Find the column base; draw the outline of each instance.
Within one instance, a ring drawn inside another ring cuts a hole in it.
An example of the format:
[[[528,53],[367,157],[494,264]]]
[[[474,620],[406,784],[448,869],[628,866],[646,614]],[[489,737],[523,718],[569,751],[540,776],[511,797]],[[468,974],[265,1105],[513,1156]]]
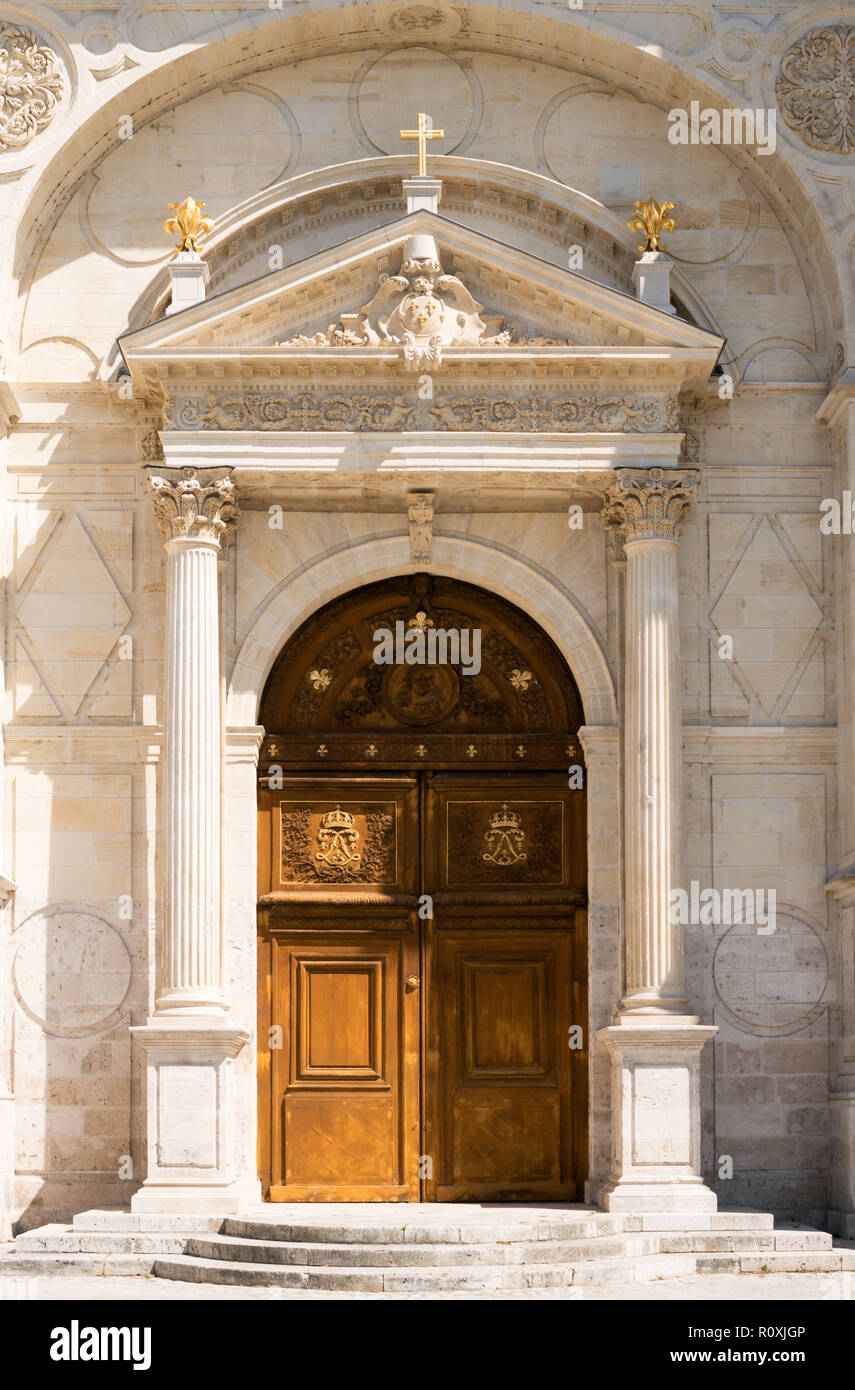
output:
[[[130,1201],[133,1212],[234,1212],[256,1200],[255,1184],[235,1180],[232,1067],[234,1058],[249,1039],[249,1034],[216,1018],[154,1018],[145,1026],[130,1029],[144,1047],[146,1062],[147,1134],[147,1177]]]
[[[700,1050],[716,1032],[716,1027],[700,1025],[696,1016],[632,1014],[622,1016],[614,1026],[599,1030],[596,1035],[612,1058],[612,1104],[613,1138],[612,1171],[609,1181],[598,1190],[598,1203],[602,1209],[614,1212],[650,1212],[707,1213],[717,1210],[717,1195],[704,1183],[700,1171]]]

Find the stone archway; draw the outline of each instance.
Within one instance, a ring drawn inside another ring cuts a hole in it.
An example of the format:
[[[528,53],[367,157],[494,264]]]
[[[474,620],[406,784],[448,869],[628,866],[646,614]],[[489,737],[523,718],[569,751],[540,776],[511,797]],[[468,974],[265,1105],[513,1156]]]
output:
[[[593,623],[571,594],[529,562],[500,548],[465,537],[433,536],[434,571],[480,586],[512,603],[538,623],[566,661],[579,689],[585,718],[579,737],[585,752],[588,820],[588,1016],[591,1032],[586,1200],[593,1200],[608,1171],[611,1142],[611,1114],[601,1098],[609,1094],[609,1058],[593,1034],[609,1022],[621,989],[620,789],[617,708],[611,672]],[[413,572],[407,538],[392,534],[331,551],[291,571],[258,607],[231,672],[226,691],[228,790],[225,802],[225,932],[236,1006],[247,1020],[254,1014],[257,975],[247,925],[255,920],[257,885],[255,837],[246,831],[256,803],[257,765],[263,730],[257,723],[263,689],[279,652],[306,621],[328,602],[367,583]],[[255,1179],[257,1092],[255,1050],[248,1047],[235,1060],[238,1166],[247,1182]]]

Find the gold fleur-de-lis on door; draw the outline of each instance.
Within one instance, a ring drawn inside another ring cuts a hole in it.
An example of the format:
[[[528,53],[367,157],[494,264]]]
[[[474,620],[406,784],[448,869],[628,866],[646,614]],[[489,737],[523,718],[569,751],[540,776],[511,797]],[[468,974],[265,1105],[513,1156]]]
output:
[[[527,691],[533,677],[533,673],[529,670],[525,669],[513,668],[509,674],[509,680],[513,688],[519,691]]]
[[[312,685],[315,691],[321,692],[327,689],[331,683],[332,675],[332,671],[328,668],[312,669],[308,674],[307,678]]]

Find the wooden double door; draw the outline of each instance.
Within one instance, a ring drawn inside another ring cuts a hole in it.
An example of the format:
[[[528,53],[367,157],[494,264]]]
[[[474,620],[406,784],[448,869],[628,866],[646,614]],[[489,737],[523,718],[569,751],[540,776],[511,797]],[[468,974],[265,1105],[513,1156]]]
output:
[[[580,1200],[584,1173],[587,1051],[584,799],[559,774],[433,774],[293,778],[262,794],[260,805],[259,1000],[260,1169],[266,1198],[280,1201]]]

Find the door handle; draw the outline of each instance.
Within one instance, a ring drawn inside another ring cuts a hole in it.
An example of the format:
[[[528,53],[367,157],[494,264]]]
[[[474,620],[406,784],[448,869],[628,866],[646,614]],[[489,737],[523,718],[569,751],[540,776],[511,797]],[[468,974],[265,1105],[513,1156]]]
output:
[[[405,990],[409,993],[413,992],[419,989],[420,985],[420,977],[414,974],[412,974],[407,977],[405,984]]]

